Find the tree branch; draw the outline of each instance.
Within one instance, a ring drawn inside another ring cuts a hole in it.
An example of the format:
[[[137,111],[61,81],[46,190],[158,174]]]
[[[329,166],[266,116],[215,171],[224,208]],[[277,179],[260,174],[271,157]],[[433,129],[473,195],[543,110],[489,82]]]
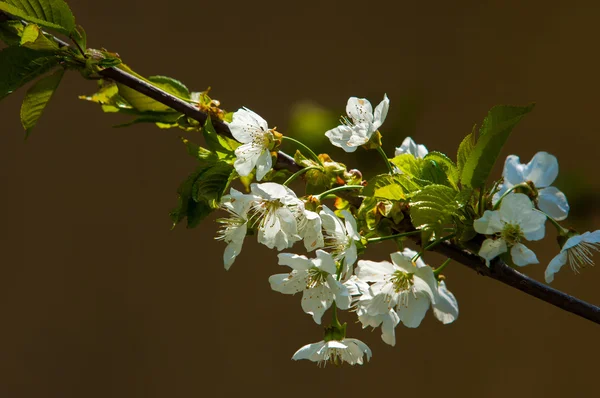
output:
[[[433,251],[440,253],[484,276],[489,277],[555,306],[596,323],[600,325],[600,308],[573,297],[534,280],[510,267],[499,259],[493,261],[490,268],[486,266],[480,257],[464,250],[459,247],[448,242],[436,246]],[[108,68],[99,72],[103,77],[118,82],[135,90],[203,124],[209,116],[192,104],[182,100],[118,68]],[[289,170],[293,172],[300,170],[302,167],[296,163],[292,157],[283,152],[279,151],[275,168]],[[231,138],[231,133],[226,123],[220,120],[211,119],[217,132]],[[11,16],[0,12],[0,22],[11,19]],[[63,40],[53,37],[62,46],[69,46]]]

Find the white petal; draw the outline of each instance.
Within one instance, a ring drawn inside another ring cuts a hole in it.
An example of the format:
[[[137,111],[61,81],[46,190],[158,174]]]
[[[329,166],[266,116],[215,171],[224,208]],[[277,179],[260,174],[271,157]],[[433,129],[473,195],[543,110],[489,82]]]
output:
[[[325,231],[330,235],[334,235],[336,240],[343,240],[346,235],[346,230],[344,224],[341,219],[338,218],[332,210],[327,207],[324,204],[322,209],[319,213],[322,221],[322,225]]]
[[[272,158],[270,152],[267,150],[263,150],[263,151],[258,158],[256,162],[256,180],[261,181],[267,173],[271,170],[272,166]]]
[[[395,156],[399,156],[399,155],[407,153],[412,155],[416,158],[424,158],[428,153],[427,148],[423,145],[417,145],[415,141],[410,137],[406,137],[402,143],[401,146],[396,148],[395,152]]]
[[[494,211],[486,210],[481,218],[475,220],[473,225],[476,232],[486,235],[492,235],[496,233],[501,232],[504,227],[504,224],[501,219],[499,211]]]
[[[379,282],[383,281],[386,275],[391,275],[395,271],[394,264],[387,262],[377,262],[366,260],[358,260],[358,266],[356,270],[356,276],[363,281],[368,282]]]
[[[353,147],[357,147],[366,144],[370,139],[375,130],[373,130],[371,124],[364,123],[360,123],[351,127],[352,133],[346,145]]]
[[[338,308],[344,310],[349,309],[351,302],[351,297],[347,287],[343,284],[333,278],[330,274],[327,279],[327,283],[331,290],[334,295],[334,299]]]
[[[310,269],[313,265],[312,261],[305,256],[289,253],[281,253],[277,255],[279,260],[278,264],[288,266],[296,270],[306,270]]]
[[[424,294],[428,296],[433,303],[435,303],[436,296],[436,292],[438,288],[437,281],[434,275],[432,268],[428,266],[424,267],[418,268],[415,273],[413,279],[413,287],[414,291],[418,294]]]
[[[263,150],[261,147],[255,146],[251,143],[240,145],[235,151],[236,159],[234,163],[234,167],[237,172],[241,176],[245,176],[249,175],[254,168]]]
[[[534,241],[541,240],[545,235],[545,228],[546,216],[538,211],[525,211],[521,214],[523,215],[519,224],[521,228],[526,239],[530,241]]]
[[[294,294],[304,290],[306,286],[308,274],[304,271],[299,273],[297,272],[293,272],[289,274],[276,274],[269,277],[269,282],[272,290],[279,292],[283,294]]]
[[[255,183],[251,184],[251,192],[267,200],[277,200],[285,198],[291,196],[296,197],[295,193],[285,186],[275,183],[269,182],[259,184]]]
[[[373,112],[371,104],[368,100],[363,98],[352,97],[347,101],[346,111],[349,117],[356,123],[366,122],[370,124],[373,122]]]
[[[490,261],[495,258],[499,255],[507,251],[507,247],[506,242],[502,239],[486,239],[483,243],[479,252],[479,256],[485,259],[487,267],[491,266],[490,265]]]
[[[224,252],[224,265],[226,270],[229,270],[236,258],[240,253],[242,249],[243,242],[247,232],[247,224],[245,223],[235,229],[228,237],[229,242]]]
[[[538,205],[539,209],[558,221],[561,221],[567,218],[570,208],[565,195],[555,187],[550,187],[539,190]]]
[[[320,285],[314,288],[304,290],[301,305],[305,313],[312,315],[314,320],[317,324],[321,324],[321,319],[326,310],[332,305],[333,299],[333,294],[330,289],[323,285]]]
[[[335,262],[332,257],[330,253],[324,251],[319,249],[316,252],[317,259],[313,260],[313,264],[318,268],[330,274],[336,275],[337,269]]]
[[[524,181],[532,181],[536,188],[542,188],[550,186],[554,181],[558,174],[558,162],[556,157],[546,152],[538,152],[526,166],[523,173]]]
[[[396,342],[395,333],[395,327],[399,324],[400,320],[398,315],[395,310],[391,310],[388,314],[383,316],[382,326],[381,324],[382,333],[381,337],[384,342],[394,347]]]
[[[520,193],[511,193],[502,200],[499,211],[501,219],[506,222],[515,225],[520,224],[524,214],[530,213],[533,208],[533,204],[527,195]]]
[[[434,316],[444,324],[448,324],[451,323],[457,319],[459,311],[457,301],[454,295],[447,289],[444,281],[441,281],[437,290],[438,296],[436,297],[436,301],[433,305]]]
[[[360,235],[358,232],[356,221],[352,214],[348,211],[346,210],[342,210],[341,213],[344,218],[346,231],[345,232],[348,236],[355,240],[360,240]]]
[[[408,302],[407,306],[398,307],[398,314],[401,321],[406,327],[413,328],[418,327],[425,316],[428,309],[429,309],[431,302],[428,296],[424,294],[412,295],[414,294],[408,294]]]
[[[384,99],[380,103],[375,109],[374,114],[373,127],[376,131],[383,124],[387,116],[389,108],[390,101],[386,94],[384,94]]]
[[[245,144],[252,142],[255,133],[263,131],[261,124],[257,121],[260,119],[264,122],[262,118],[250,110],[245,108],[241,108],[233,114],[232,122],[229,124],[229,128],[234,138],[238,141]],[[265,121],[265,126],[264,131],[268,130],[268,127]],[[258,119],[253,116],[254,115],[258,116]]]
[[[301,236],[303,237],[306,250],[310,252],[311,251],[324,246],[324,239],[322,231],[322,224],[320,216],[316,213],[311,211],[305,210],[304,215],[307,221],[305,227],[301,232]]]
[[[408,252],[395,252],[390,254],[393,263],[400,269],[404,272],[409,273],[415,273],[417,270],[416,264],[412,263],[412,256],[405,254]]]
[[[545,271],[545,279],[546,283],[551,283],[554,279],[554,274],[558,272],[567,261],[568,255],[566,251],[561,251],[558,255],[553,258],[547,267]]]
[[[295,360],[307,359],[316,362],[323,358],[318,358],[317,354],[325,345],[325,341],[319,341],[321,342],[309,344],[302,347],[293,355],[292,359]]]
[[[503,175],[505,184],[508,188],[521,183],[525,181],[524,175],[525,165],[520,163],[519,157],[515,155],[510,155],[506,158],[503,171]]]
[[[363,357],[366,353],[366,360],[369,361],[372,356],[372,353],[369,347],[364,343],[358,339],[346,338],[342,342],[348,345],[348,350],[352,353],[351,357],[355,360],[346,360],[351,364],[363,364]]]
[[[350,153],[355,151],[357,147],[349,144],[348,143],[353,133],[353,129],[345,125],[341,125],[337,127],[326,132],[325,135],[330,141],[332,145],[342,148],[344,151]]]
[[[348,269],[344,272],[349,272],[356,261],[358,257],[357,252],[357,248],[354,242],[355,241],[352,241],[349,246],[344,253],[344,266]]]
[[[539,263],[536,256],[534,252],[521,243],[514,245],[511,249],[511,254],[513,262],[518,266],[524,266],[530,264],[535,264]]]

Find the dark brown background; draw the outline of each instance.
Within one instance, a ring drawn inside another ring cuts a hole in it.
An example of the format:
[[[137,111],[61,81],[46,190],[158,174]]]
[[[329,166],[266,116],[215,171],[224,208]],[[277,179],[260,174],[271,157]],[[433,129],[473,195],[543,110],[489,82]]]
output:
[[[375,353],[368,366],[318,369],[313,363],[289,360],[299,346],[321,339],[321,330],[300,308],[299,297],[284,296],[270,291],[267,276],[280,271],[273,253],[248,239],[244,251],[229,273],[222,270],[222,243],[213,241],[215,224],[208,222],[197,230],[171,229],[167,213],[176,203],[176,186],[194,166],[177,139],[179,133],[142,125],[125,130],[109,128],[123,120],[75,98],[79,94],[92,92],[94,85],[71,73],[30,140],[24,142],[17,115],[22,90],[1,104],[0,167],[3,189],[0,199],[2,234],[0,278],[0,397],[185,397],[259,393],[265,396],[299,396],[333,394],[449,395],[471,397],[596,396],[599,327],[454,264],[447,270],[448,284],[459,300],[461,315],[456,323],[444,327],[429,314],[419,329],[397,328],[397,347],[383,345],[378,332],[362,331],[349,316],[350,334],[365,340]],[[596,196],[578,197],[572,181],[584,176],[590,185],[578,185],[597,193],[599,59],[597,54],[599,5],[585,2],[509,1],[414,2],[376,1],[301,2],[182,1],[154,2],[111,0],[92,2],[72,0],[69,4],[88,33],[90,46],[115,50],[140,73],[176,76],[197,91],[212,85],[214,95],[230,110],[246,104],[286,132],[289,110],[297,100],[311,99],[340,113],[350,95],[366,96],[378,103],[385,91],[391,99],[390,117],[383,130],[389,146],[410,134],[430,148],[453,154],[460,139],[496,104],[537,102],[537,108],[517,129],[504,154],[517,153],[527,162],[537,150],[547,150],[560,158],[563,187],[574,205],[594,203]],[[559,274],[553,286],[600,305],[598,266],[575,276],[568,269]],[[549,238],[546,245],[534,244],[542,264],[527,267],[526,272],[538,279],[557,249]],[[593,207],[583,208],[570,219],[574,226],[586,231],[600,224]],[[383,245],[369,257],[384,260],[393,246]],[[335,157],[342,153],[325,145]]]

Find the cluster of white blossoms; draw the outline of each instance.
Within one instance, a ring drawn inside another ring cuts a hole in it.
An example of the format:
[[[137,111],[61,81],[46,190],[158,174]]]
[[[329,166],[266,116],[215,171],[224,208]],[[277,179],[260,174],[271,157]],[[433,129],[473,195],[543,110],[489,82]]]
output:
[[[222,226],[217,237],[227,243],[223,258],[225,268],[229,269],[241,251],[246,235],[255,235],[259,243],[282,252],[302,241],[306,252],[315,252],[312,256],[287,252],[278,253],[279,265],[290,267],[283,273],[273,275],[268,279],[272,290],[285,294],[302,293],[301,309],[320,325],[327,310],[332,310],[331,322],[322,341],[304,346],[293,355],[293,360],[306,359],[321,363],[325,362],[362,364],[372,356],[371,349],[361,341],[346,337],[346,326],[339,323],[336,310],[353,310],[363,328],[381,328],[381,339],[393,347],[396,342],[395,329],[400,323],[409,328],[418,328],[431,306],[435,318],[447,325],[458,318],[458,302],[439,273],[444,266],[435,270],[422,260],[423,251],[418,253],[407,248],[391,254],[391,261],[375,262],[359,258],[372,236],[348,209],[333,210],[321,202],[321,197],[332,190],[313,196],[298,197],[287,185],[292,178],[283,185],[273,182],[251,183],[247,194],[233,188],[222,199],[221,206],[230,216],[217,220]],[[570,208],[565,195],[552,185],[558,174],[558,163],[555,156],[539,151],[528,164],[521,164],[517,156],[511,155],[506,160],[502,180],[489,195],[487,208],[473,223],[474,231],[485,236],[479,254],[489,267],[494,258],[501,256],[510,264],[522,266],[539,262],[534,252],[525,245],[525,241],[536,241],[545,237],[545,224],[548,219],[559,228],[557,222],[567,217]],[[234,113],[229,127],[234,138],[242,144],[235,151],[234,169],[241,176],[250,176],[255,169],[256,181],[261,181],[273,167],[272,154],[281,135],[269,127],[263,118],[245,107]],[[388,114],[389,100],[385,94],[382,102],[373,110],[369,101],[363,98],[351,97],[346,106],[347,117],[343,117],[341,125],[325,133],[333,145],[351,153],[360,147],[380,149],[379,130]],[[572,231],[559,229],[559,234],[563,239],[561,252],[551,261],[546,270],[546,282],[551,282],[561,267],[568,262],[574,270],[592,263],[591,255],[600,248],[600,231],[580,235]],[[428,154],[427,148],[407,137],[395,151],[395,156],[408,154],[423,160]],[[387,159],[390,173],[400,173]]]

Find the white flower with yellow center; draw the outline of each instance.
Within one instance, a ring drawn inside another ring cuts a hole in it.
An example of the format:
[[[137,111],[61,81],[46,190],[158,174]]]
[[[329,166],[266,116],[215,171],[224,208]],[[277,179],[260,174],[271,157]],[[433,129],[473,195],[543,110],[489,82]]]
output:
[[[345,338],[340,340],[319,341],[321,342],[306,345],[301,348],[293,355],[292,360],[298,360],[305,359],[316,362],[320,365],[329,362],[336,364],[340,364],[345,361],[351,365],[357,364],[362,365],[364,362],[363,358],[365,355],[368,362],[373,355],[369,347],[360,340],[351,338]]]
[[[545,272],[545,279],[547,283],[551,283],[554,279],[554,274],[558,272],[567,262],[574,272],[578,273],[580,268],[583,268],[589,265],[595,265],[592,259],[594,252],[600,252],[600,230],[592,232],[586,232],[580,235],[578,234],[572,236],[566,240],[559,254],[552,259]]]
[[[496,235],[496,238],[489,238],[484,241],[478,255],[485,259],[487,265],[490,266],[490,261],[499,255],[508,251],[509,246],[512,259],[515,265],[522,266],[539,262],[534,253],[522,243],[523,240],[534,241],[540,240],[544,237],[546,216],[542,213],[535,210],[531,201],[524,193],[508,194],[502,201],[499,210],[493,211],[487,210],[482,217],[474,221],[474,228],[476,232],[486,235]]]
[[[221,208],[229,213],[230,217],[218,219],[217,220],[222,226],[218,233],[217,239],[224,240],[227,244],[223,257],[225,269],[228,270],[242,250],[242,247],[247,231],[249,219],[249,211],[255,201],[260,199],[253,195],[246,195],[232,188],[229,195],[223,197],[221,203]]]
[[[273,129],[269,129],[266,121],[259,115],[247,108],[242,108],[233,114],[233,118],[231,123],[229,123],[229,128],[234,138],[242,144],[235,150],[236,158],[234,164],[234,168],[240,176],[248,176],[256,166],[256,178],[259,182],[272,167],[272,160],[270,151],[274,141]]]
[[[322,250],[316,250],[316,259],[309,259],[305,256],[288,253],[279,253],[279,264],[291,267],[292,271],[288,274],[280,274],[272,275],[269,279],[272,290],[287,294],[303,293],[301,304],[305,313],[312,315],[315,322],[320,325],[322,316],[335,300],[337,307],[341,309],[348,309],[351,299],[347,287],[333,277],[337,274],[336,264],[330,254]]]
[[[251,185],[251,193],[258,199],[252,204],[251,215],[252,224],[258,229],[258,242],[263,244],[270,248],[275,248],[280,251],[291,247],[296,242],[302,239],[299,233],[297,220],[304,211],[304,204],[296,195],[293,191],[282,185],[275,183],[267,183],[257,184],[255,183]]]
[[[559,190],[551,185],[557,177],[559,168],[556,157],[546,152],[537,152],[528,164],[521,164],[518,156],[514,155],[507,156],[503,171],[504,183],[499,186],[499,191],[494,195],[493,202],[495,204],[503,194],[516,185],[527,182],[532,183],[538,191],[538,195],[536,201],[538,208],[558,221],[566,219],[570,208],[565,195]]]
[[[324,233],[324,247],[331,252],[334,258],[344,264],[343,275],[351,274],[352,267],[357,259],[357,249],[356,244],[361,238],[358,232],[356,221],[350,212],[344,209],[341,213],[344,218],[343,222],[331,209],[324,205],[320,213]]]
[[[425,157],[428,153],[427,148],[423,145],[417,145],[414,140],[410,137],[406,137],[400,147],[395,148],[395,157],[407,153],[412,155],[416,158],[420,158],[421,159]]]
[[[376,107],[374,113],[371,104],[367,99],[354,97],[349,98],[347,103],[346,110],[348,116],[341,119],[341,125],[324,133],[330,140],[333,145],[341,148],[347,152],[354,152],[358,146],[366,144],[383,123],[385,121],[389,107],[389,99],[385,94],[383,101]]]

